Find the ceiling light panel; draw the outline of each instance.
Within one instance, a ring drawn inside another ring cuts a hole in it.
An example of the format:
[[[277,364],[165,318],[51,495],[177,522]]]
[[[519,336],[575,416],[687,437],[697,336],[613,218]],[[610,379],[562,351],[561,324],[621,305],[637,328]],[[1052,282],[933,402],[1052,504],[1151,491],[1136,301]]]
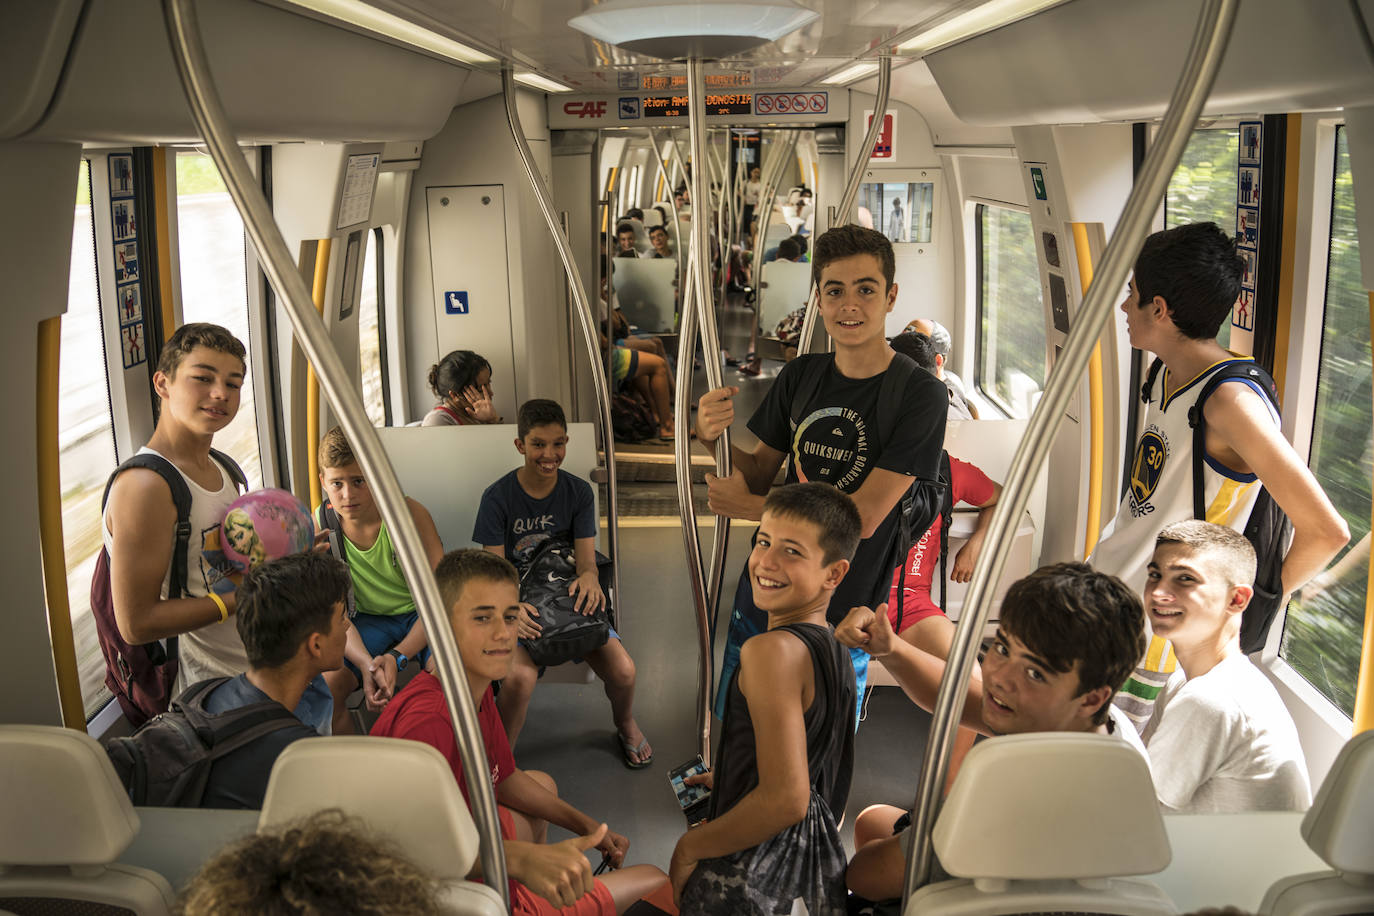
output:
[[[979,34],[999,28],[1064,2],[1064,0],[990,0],[975,8],[956,16],[920,33],[897,46],[899,51],[923,54]]]
[[[839,71],[821,80],[822,85],[844,85],[876,74],[880,68],[880,64],[875,61],[862,61]]]
[[[353,25],[370,32],[387,37],[410,46],[462,64],[476,65],[497,63],[495,58],[469,46],[412,22],[358,0],[284,0],[292,5]]]
[[[515,74],[514,79],[517,82],[534,89],[555,93],[572,91],[573,88],[536,73],[523,72]]]

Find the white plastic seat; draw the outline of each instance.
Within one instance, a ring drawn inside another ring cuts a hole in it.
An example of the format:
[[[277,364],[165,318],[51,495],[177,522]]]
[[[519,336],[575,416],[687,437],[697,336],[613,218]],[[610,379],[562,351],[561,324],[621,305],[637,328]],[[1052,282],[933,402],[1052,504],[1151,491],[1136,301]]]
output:
[[[407,740],[358,737],[335,737],[293,743],[279,756],[273,768],[258,825],[260,830],[334,807],[363,820],[377,836],[390,842],[415,864],[443,882],[445,912],[495,916],[504,912],[497,891],[465,879],[477,857],[479,837],[466,803],[444,757],[427,744]]]
[[[968,754],[934,828],[933,843],[943,869],[958,878],[921,887],[908,901],[907,914],[990,914],[1040,912],[1127,914],[1145,916],[1178,912],[1170,899],[1154,884],[1122,877],[1157,873],[1170,863],[1171,853],[1146,760],[1120,738],[1097,734],[1038,733],[999,737],[976,745]]]
[[[1281,879],[1268,890],[1258,912],[1272,916],[1322,916],[1374,912],[1374,731],[1367,731],[1350,739],[1339,753],[1299,828],[1304,841],[1333,870],[1302,874]]]
[[[176,897],[166,879],[151,870],[115,863],[138,833],[140,821],[102,746],[88,735],[71,729],[48,726],[0,725],[0,902],[0,912],[10,908],[79,914],[132,913],[148,916],[170,913]]]

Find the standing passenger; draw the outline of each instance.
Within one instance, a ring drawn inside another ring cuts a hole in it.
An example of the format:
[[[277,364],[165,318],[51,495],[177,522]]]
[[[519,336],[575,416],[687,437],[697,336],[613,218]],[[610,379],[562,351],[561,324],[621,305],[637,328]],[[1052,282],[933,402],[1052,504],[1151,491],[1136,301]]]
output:
[[[491,366],[484,358],[470,350],[457,350],[449,353],[429,370],[428,383],[439,402],[423,419],[421,426],[492,424],[503,422],[492,405]]]

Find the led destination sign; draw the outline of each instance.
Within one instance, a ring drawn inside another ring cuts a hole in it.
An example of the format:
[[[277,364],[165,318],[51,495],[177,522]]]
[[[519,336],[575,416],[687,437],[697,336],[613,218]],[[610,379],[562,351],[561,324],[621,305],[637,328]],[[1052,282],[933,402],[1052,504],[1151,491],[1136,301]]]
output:
[[[706,115],[752,115],[753,93],[731,93],[729,94],[707,94],[704,107]],[[680,96],[650,96],[642,99],[643,117],[688,118],[689,101],[686,95]]]

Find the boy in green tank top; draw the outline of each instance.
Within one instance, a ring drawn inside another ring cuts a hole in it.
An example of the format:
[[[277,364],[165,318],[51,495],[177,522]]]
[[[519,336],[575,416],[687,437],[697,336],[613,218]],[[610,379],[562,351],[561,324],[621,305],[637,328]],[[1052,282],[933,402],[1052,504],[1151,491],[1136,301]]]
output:
[[[356,612],[349,627],[344,667],[324,675],[334,698],[333,734],[348,734],[354,731],[345,702],[350,693],[362,686],[369,709],[381,709],[392,696],[399,672],[413,659],[431,668],[424,625],[418,616],[414,600],[397,561],[392,540],[361,469],[340,427],[334,427],[324,436],[319,449],[320,480],[323,498],[328,501],[339,518],[345,559],[350,571]],[[437,566],[444,553],[431,513],[415,499],[406,499],[431,567]]]

